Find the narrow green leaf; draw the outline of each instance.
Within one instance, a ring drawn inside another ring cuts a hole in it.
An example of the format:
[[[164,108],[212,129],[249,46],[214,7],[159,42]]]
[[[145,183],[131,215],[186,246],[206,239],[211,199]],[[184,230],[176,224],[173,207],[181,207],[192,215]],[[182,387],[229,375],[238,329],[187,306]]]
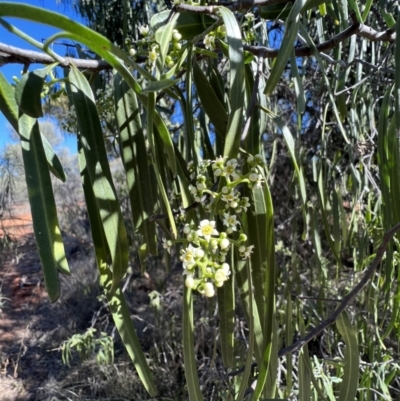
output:
[[[225,368],[232,368],[234,365],[234,338],[235,316],[235,302],[234,281],[232,276],[225,282],[223,286],[217,289],[218,309],[219,318],[220,318],[219,328],[221,344],[221,350],[223,362]],[[233,254],[231,257],[233,263]]]
[[[144,237],[144,243],[147,244],[146,253],[157,254],[157,246],[155,238],[156,234],[154,223],[148,221],[148,219],[154,212],[154,203],[152,191],[152,183],[150,177],[147,152],[144,134],[142,127],[139,107],[135,93],[121,77],[118,73],[114,78],[114,96],[117,122],[119,127],[119,141],[127,182],[130,200],[133,222],[133,226],[135,231],[141,227],[141,232]]]
[[[183,343],[184,367],[187,386],[190,400],[202,401],[203,399],[201,392],[197,370],[195,353],[194,338],[193,308],[192,290],[183,285],[184,289],[183,298]]]
[[[338,401],[353,401],[357,395],[359,376],[359,356],[357,334],[352,326],[350,321],[346,312],[344,311],[339,316],[336,322],[338,330],[343,338],[346,345],[344,353],[344,369],[342,383],[341,382]]]
[[[304,177],[302,171],[299,166],[296,155],[294,139],[289,129],[277,115],[268,109],[260,105],[258,106],[271,118],[273,122],[281,131],[284,137],[286,145],[287,145],[292,162],[294,166],[299,184],[301,196],[304,204],[306,203],[306,187]]]
[[[7,81],[2,73],[0,71],[0,110],[4,115],[16,132],[18,132],[18,106],[15,97],[15,93],[13,88]],[[47,139],[41,134],[41,137],[49,168],[52,173],[64,183],[66,180],[66,175],[61,163]]]
[[[89,84],[84,76],[73,65],[69,75],[69,79],[76,112],[79,130],[79,134],[82,139],[82,144],[86,159],[88,172],[93,188],[94,193],[98,204],[107,241],[111,254],[111,266],[113,274],[113,289],[116,289],[126,272],[128,265],[128,244],[127,237],[120,206],[116,194],[112,179],[100,123],[92,91]]]
[[[198,35],[202,33],[205,29],[200,15],[193,13],[179,13],[176,22],[175,27],[179,32],[184,40],[189,40]],[[152,17],[150,25],[154,32],[158,30],[158,29],[166,24],[171,14],[172,13],[168,10],[156,14]],[[211,17],[205,14],[204,19],[204,23],[206,27],[208,27],[215,23],[215,20]]]
[[[304,5],[306,4],[306,0],[296,0],[290,12],[286,21],[284,37],[283,35],[281,46],[273,67],[268,78],[264,93],[267,95],[271,94],[275,88],[281,77],[294,46],[294,42],[297,36],[300,22],[300,15]]]
[[[28,190],[29,201],[31,208],[33,227],[43,269],[46,287],[51,302],[56,301],[60,294],[58,271],[66,274],[70,273],[62,240],[60,228],[58,223],[57,212],[49,171],[47,165],[45,153],[41,139],[38,122],[30,117],[23,114],[19,120],[19,132],[21,132],[21,139],[23,160],[26,173],[26,179]]]
[[[63,37],[80,42],[89,47],[103,59],[119,72],[129,85],[138,95],[143,105],[147,107],[147,97],[141,93],[141,88],[131,72],[127,67],[137,68],[137,64],[123,51],[103,36],[80,24],[60,14],[48,11],[41,8],[7,2],[0,2],[0,17],[6,16],[26,19],[56,27],[65,31]],[[163,120],[157,111],[155,112],[154,121],[158,132],[164,143],[169,160],[169,166],[173,174],[176,175],[176,163],[171,136]]]
[[[165,79],[163,80],[151,81],[147,84],[146,88],[142,90],[142,93],[157,92],[161,91],[170,87],[174,85],[179,82],[179,79]]]
[[[227,134],[225,139],[224,152],[224,156],[231,158],[237,157],[240,145],[245,97],[245,78],[244,55],[242,40],[241,31],[235,16],[230,10],[224,7],[218,7],[218,10],[222,17],[226,28],[227,38],[229,49],[230,72],[229,85],[230,83],[229,91],[230,109],[228,123]]]
[[[159,44],[160,50],[161,62],[161,66],[160,70],[162,70],[164,66],[165,61],[171,41],[172,36],[175,23],[180,14],[176,13],[169,21],[166,25],[159,27],[155,33],[155,41]]]
[[[193,66],[193,76],[196,87],[197,93],[203,109],[219,134],[225,136],[227,128],[228,116],[225,107],[218,98],[210,82],[195,60]]]
[[[265,268],[263,285],[264,291],[265,306],[264,319],[260,322],[263,326],[264,338],[264,347],[262,363],[259,365],[260,371],[256,386],[252,398],[254,400],[258,400],[264,388],[267,377],[272,378],[272,383],[266,389],[268,396],[274,397],[276,389],[276,381],[278,362],[278,356],[276,350],[273,350],[274,334],[276,322],[276,312],[275,308],[276,302],[276,297],[275,293],[276,283],[275,250],[274,223],[274,212],[271,194],[266,182],[264,188],[258,196],[254,191],[255,212],[260,224],[263,218],[265,222],[265,226],[258,225],[258,234],[266,239],[264,243],[259,245],[264,248],[258,251],[254,250],[251,260],[253,273],[253,284],[255,285],[254,269],[259,269],[263,266]],[[257,300],[258,295],[255,293],[256,302],[257,306],[261,300]],[[249,226],[255,231],[249,220]],[[260,215],[263,210],[264,216]]]
[[[43,117],[42,104],[42,98],[41,96],[46,76],[48,75],[50,71],[58,65],[58,63],[54,63],[42,69],[38,69],[24,74],[18,83],[15,90],[15,95],[16,101],[21,111],[32,118],[36,118]]]
[[[130,313],[121,290],[119,288],[115,291],[109,291],[112,286],[113,278],[107,264],[110,257],[110,251],[108,245],[100,212],[89,174],[82,144],[78,136],[78,153],[81,176],[87,208],[91,228],[97,263],[100,274],[100,281],[104,289],[113,318],[118,331],[129,355],[134,364],[140,378],[146,389],[153,398],[157,395],[157,389],[154,382],[144,354],[140,346],[134,326],[130,317]]]

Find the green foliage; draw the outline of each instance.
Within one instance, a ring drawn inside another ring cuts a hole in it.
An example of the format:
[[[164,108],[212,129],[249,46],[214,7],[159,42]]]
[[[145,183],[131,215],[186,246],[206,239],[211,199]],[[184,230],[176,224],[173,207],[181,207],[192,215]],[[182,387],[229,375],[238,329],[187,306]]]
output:
[[[63,363],[70,365],[72,354],[74,350],[78,352],[79,356],[82,361],[88,360],[93,354],[96,354],[96,360],[99,365],[108,365],[113,363],[114,357],[114,345],[112,337],[102,332],[96,337],[96,328],[91,328],[82,334],[75,334],[69,339],[63,342],[61,349]]]
[[[0,23],[9,30],[34,43],[3,19],[14,16],[52,25],[62,31],[37,46],[61,63],[60,57],[49,52],[49,45],[61,37],[81,42],[115,69],[102,79],[106,90],[98,93],[94,76],[71,65],[64,82],[76,121],[79,167],[101,282],[114,323],[143,384],[152,398],[157,395],[156,385],[137,336],[121,286],[128,268],[130,251],[138,252],[143,272],[158,248],[157,236],[162,229],[165,264],[182,262],[183,274],[182,308],[183,312],[182,342],[187,393],[192,401],[203,399],[195,341],[196,303],[201,295],[217,302],[219,330],[210,360],[221,359],[227,372],[225,397],[230,400],[295,399],[377,399],[371,388],[389,398],[398,393],[398,351],[393,344],[399,326],[400,294],[398,267],[398,236],[391,240],[399,226],[384,236],[399,219],[399,141],[400,113],[398,64],[400,33],[395,39],[388,27],[399,24],[391,4],[350,1],[297,1],[243,10],[240,1],[229,6],[177,3],[174,13],[160,12],[129,36],[128,1],[118,5],[122,28],[118,41],[125,49],[95,32],[58,14],[21,4],[0,2]],[[0,109],[21,137],[30,203],[49,296],[53,302],[59,295],[58,271],[68,274],[49,171],[64,181],[66,177],[62,166],[40,133],[36,119],[42,115],[43,89],[57,84],[51,77],[53,65],[24,74],[14,90],[0,74]],[[63,358],[67,363],[73,348],[85,357],[99,346],[106,361],[111,359],[108,340],[95,339],[93,329],[72,338],[63,346]],[[109,160],[120,158],[123,165],[134,233],[128,233]],[[244,314],[246,357],[240,352],[235,331],[235,315]],[[277,51],[270,49],[274,29],[281,31]],[[367,32],[356,20],[385,33]],[[129,240],[132,236],[140,242],[139,249],[132,249]],[[110,8],[100,10],[98,15],[110,15]],[[179,113],[178,125],[170,121]],[[116,144],[114,152],[106,143]]]

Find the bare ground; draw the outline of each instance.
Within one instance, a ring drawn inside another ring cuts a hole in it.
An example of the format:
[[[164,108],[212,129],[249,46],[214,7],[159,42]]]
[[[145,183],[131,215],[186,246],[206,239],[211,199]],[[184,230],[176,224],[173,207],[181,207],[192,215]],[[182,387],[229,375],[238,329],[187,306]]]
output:
[[[0,401],[34,400],[41,401],[96,399],[102,399],[99,395],[108,392],[93,378],[93,388],[88,388],[87,377],[81,382],[82,371],[85,367],[78,358],[72,358],[71,367],[64,365],[61,360],[60,345],[75,333],[83,333],[91,324],[98,325],[95,320],[101,321],[101,329],[111,329],[108,319],[106,308],[101,314],[102,304],[98,298],[101,291],[96,279],[97,271],[93,261],[91,244],[71,236],[64,236],[65,249],[72,273],[71,277],[61,277],[62,295],[56,303],[50,305],[44,285],[40,261],[32,231],[30,216],[23,208],[15,220],[3,221],[9,239],[13,241],[9,250],[3,251],[0,259],[3,263],[0,274]],[[147,326],[144,307],[149,303],[148,293],[152,286],[144,279],[141,288],[137,288],[134,302],[138,309],[136,325],[142,332]],[[85,368],[96,371],[93,362]],[[124,369],[131,369],[130,363],[126,360]],[[124,353],[117,346],[116,355]],[[82,393],[94,395],[92,397],[82,397]],[[112,372],[107,372],[106,377],[112,376]],[[98,376],[99,372],[95,371],[93,376]]]

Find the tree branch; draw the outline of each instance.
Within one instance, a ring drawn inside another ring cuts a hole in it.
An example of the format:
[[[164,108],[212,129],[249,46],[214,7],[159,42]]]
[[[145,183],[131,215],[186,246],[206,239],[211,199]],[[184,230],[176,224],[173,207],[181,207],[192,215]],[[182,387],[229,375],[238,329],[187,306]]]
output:
[[[278,356],[282,357],[301,348],[330,325],[336,321],[339,316],[362,289],[371,279],[382,259],[389,243],[395,234],[400,228],[400,222],[384,234],[382,242],[376,253],[376,255],[373,261],[358,284],[346,295],[332,315],[322,322],[301,339],[289,346],[278,351]]]
[[[27,65],[35,63],[46,64],[50,64],[56,61],[48,55],[37,51],[26,50],[0,43],[0,67],[6,64],[14,63]],[[112,68],[108,63],[102,60],[75,59],[75,58],[66,57],[62,59],[61,66],[68,67],[72,64],[79,68],[89,69],[95,71],[99,71]]]
[[[396,37],[396,33],[391,29],[385,31],[379,32],[368,26],[359,23],[355,23],[343,31],[327,41],[316,46],[318,52],[325,52],[335,47],[340,43],[354,35],[366,38],[371,41],[377,42],[381,41],[393,43]],[[14,63],[28,65],[33,63],[48,64],[55,62],[53,58],[46,54],[34,51],[21,49],[16,47],[10,46],[0,42],[0,67],[4,65]],[[105,70],[113,68],[105,61],[101,60],[91,60],[66,57],[62,58],[61,66],[68,67],[71,63],[78,68],[82,68],[97,71]],[[274,49],[261,46],[244,46],[245,50],[259,57],[266,58],[276,58],[280,49]],[[190,11],[206,13],[209,11],[212,13],[216,6],[190,6],[182,3],[179,8],[185,7],[185,11]],[[287,2],[287,0],[243,0],[239,5],[252,4],[277,4]],[[295,57],[306,57],[312,55],[312,49],[306,45],[295,49]]]
[[[332,37],[331,39],[316,46],[318,52],[325,52],[335,47],[340,43],[354,35],[367,38],[371,41],[376,42],[383,41],[393,43],[396,37],[396,33],[391,29],[381,32],[379,32],[368,26],[359,23],[355,23],[340,33]],[[257,56],[267,58],[276,58],[280,49],[273,49],[262,46],[244,46],[244,49]],[[312,49],[306,45],[295,49],[295,57],[306,57],[312,55]]]

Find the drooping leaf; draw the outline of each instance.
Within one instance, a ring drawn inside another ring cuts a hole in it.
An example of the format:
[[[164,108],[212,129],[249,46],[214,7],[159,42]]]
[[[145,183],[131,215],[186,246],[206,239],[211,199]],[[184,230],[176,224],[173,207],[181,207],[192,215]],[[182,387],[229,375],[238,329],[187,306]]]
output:
[[[59,64],[55,63],[48,66],[42,69],[38,69],[24,74],[18,83],[15,90],[15,95],[16,101],[21,111],[32,118],[36,118],[43,117],[42,104],[42,98],[41,96],[46,76],[48,75],[50,71]]]
[[[135,92],[122,80],[120,75],[116,75],[114,79],[114,95],[117,121],[119,126],[119,140],[122,158],[125,170],[132,212],[134,230],[141,228],[141,232],[144,237],[144,241],[147,245],[146,252],[155,255],[157,254],[157,246],[155,238],[156,235],[154,223],[148,221],[149,217],[154,213],[154,204],[152,192],[152,184],[149,171],[147,149],[146,149],[144,133],[142,128],[140,111]]]
[[[193,76],[197,91],[198,96],[201,102],[203,109],[220,135],[225,136],[227,128],[228,119],[228,115],[224,106],[218,98],[210,82],[195,60],[194,62],[193,67]]]
[[[79,163],[81,176],[89,219],[91,227],[96,259],[100,275],[100,280],[101,284],[104,289],[113,319],[126,349],[130,357],[134,364],[140,378],[146,389],[152,397],[156,396],[158,392],[144,354],[142,350],[134,327],[131,319],[129,310],[122,292],[120,288],[115,291],[112,290],[113,277],[108,267],[108,261],[111,256],[98,203],[89,174],[86,158],[80,138],[78,136],[78,143]]]
[[[88,172],[101,216],[104,230],[111,258],[111,267],[113,274],[113,290],[117,288],[128,267],[128,245],[127,236],[119,203],[116,194],[107,157],[101,126],[94,99],[90,86],[85,77],[75,67],[71,67],[69,79],[77,117],[79,133],[82,139],[82,144],[86,160]]]
[[[343,379],[340,388],[338,401],[343,401],[354,400],[356,396],[358,388],[359,372],[359,356],[357,334],[352,326],[350,321],[346,312],[344,311],[339,316],[336,322],[338,330],[342,336],[346,345],[344,352],[344,366]]]
[[[26,115],[22,114],[19,119],[18,129],[21,134],[21,139],[23,160],[26,173],[26,179],[29,201],[31,209],[33,226],[43,270],[46,287],[51,302],[56,301],[60,294],[58,271],[66,274],[70,274],[61,235],[61,231],[58,223],[57,212],[49,171],[37,121]]]
[[[0,110],[4,115],[16,132],[18,132],[18,106],[15,98],[15,94],[13,89],[7,81],[2,73],[0,71]],[[60,160],[54,151],[47,139],[41,134],[41,138],[49,168],[52,173],[64,183],[66,180],[66,175]],[[24,138],[29,140],[29,136]],[[19,134],[24,135],[25,133]]]
[[[230,10],[224,7],[219,7],[218,9],[225,24],[229,49],[230,73],[229,82],[230,86],[229,91],[230,109],[228,121],[228,125],[224,148],[224,156],[228,156],[228,158],[235,158],[238,153],[240,144],[243,116],[245,93],[245,78],[244,55],[241,32],[235,16]]]
[[[266,84],[265,91],[265,95],[270,95],[275,88],[282,75],[289,58],[294,45],[294,42],[297,36],[300,22],[300,17],[302,9],[306,2],[306,0],[296,0],[290,11],[286,21],[285,30],[280,49],[278,55]]]

